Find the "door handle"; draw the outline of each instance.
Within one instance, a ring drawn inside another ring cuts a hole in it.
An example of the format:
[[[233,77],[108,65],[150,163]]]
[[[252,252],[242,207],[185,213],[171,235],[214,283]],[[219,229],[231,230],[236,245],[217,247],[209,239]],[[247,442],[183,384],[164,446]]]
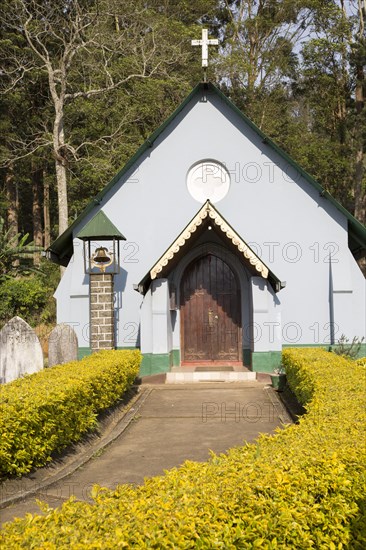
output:
[[[215,323],[218,319],[218,315],[214,315],[212,310],[210,308],[208,311],[208,323],[209,327],[213,327]]]
[[[209,327],[212,327],[213,325],[213,312],[210,308],[208,311],[208,323]]]

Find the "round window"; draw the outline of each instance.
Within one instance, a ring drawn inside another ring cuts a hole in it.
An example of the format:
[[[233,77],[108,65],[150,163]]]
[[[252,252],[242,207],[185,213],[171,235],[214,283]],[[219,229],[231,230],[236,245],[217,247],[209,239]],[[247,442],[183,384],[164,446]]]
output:
[[[226,168],[219,162],[212,160],[205,160],[194,164],[187,173],[187,184],[188,190],[192,197],[199,202],[203,203],[208,199],[214,203],[218,202],[224,198],[228,192],[230,187],[230,175]]]

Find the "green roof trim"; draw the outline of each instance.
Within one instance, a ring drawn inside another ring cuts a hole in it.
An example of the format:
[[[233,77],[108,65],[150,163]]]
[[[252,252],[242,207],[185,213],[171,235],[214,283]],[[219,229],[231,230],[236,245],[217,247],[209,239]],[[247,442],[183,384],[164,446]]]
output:
[[[140,147],[135,154],[104,188],[96,196],[87,206],[68,228],[65,232],[60,235],[52,244],[47,251],[48,257],[57,263],[63,265],[67,265],[73,253],[73,231],[91,211],[102,203],[104,197],[113,187],[133,166],[147,150],[153,147],[155,141],[160,135],[188,104],[198,92],[207,91],[215,93],[220,98],[261,138],[264,143],[270,147],[300,173],[319,193],[324,198],[332,203],[348,220],[348,228],[350,240],[355,248],[366,248],[366,227],[355,218],[337,201],[311,176],[300,166],[284,151],[267,136],[245,115],[238,108],[235,104],[212,83],[198,83],[185,99],[160,127],[156,129]]]
[[[126,239],[109,219],[101,209],[83,228],[76,236],[78,238],[82,240],[95,239],[107,239],[114,238],[118,240],[126,240]]]

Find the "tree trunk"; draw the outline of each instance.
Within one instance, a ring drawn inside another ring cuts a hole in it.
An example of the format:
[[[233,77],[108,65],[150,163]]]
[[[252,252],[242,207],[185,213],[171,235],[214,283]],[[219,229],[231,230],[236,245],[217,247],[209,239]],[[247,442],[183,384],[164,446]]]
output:
[[[355,217],[364,224],[366,220],[365,209],[365,193],[363,184],[364,170],[364,149],[363,126],[364,93],[363,88],[365,84],[365,75],[362,63],[356,65],[356,122],[355,124],[357,145],[356,148],[355,171],[355,184],[354,188],[355,204]]]
[[[47,177],[43,177],[43,216],[44,236],[44,240],[43,244],[46,251],[48,249],[51,243],[51,232],[50,209],[50,188],[48,180],[47,182]]]
[[[356,89],[355,93],[356,109],[356,133],[357,147],[356,151],[355,182],[354,194],[355,198],[355,217],[365,224],[366,220],[366,208],[365,201],[366,197],[364,184],[363,180],[365,171],[364,166],[364,149],[363,122],[362,120],[365,103],[364,90],[365,83],[364,58],[364,50],[366,42],[364,32],[365,28],[366,8],[365,2],[359,2],[359,32],[358,34],[360,53],[357,57],[355,70],[356,76]],[[366,255],[364,250],[363,256],[358,259],[358,263],[364,275],[366,276]]]
[[[355,199],[355,216],[361,223],[365,224],[366,215],[365,214],[365,193],[363,189],[364,158],[364,154],[363,147],[359,145],[356,155],[355,185],[354,193]]]
[[[60,235],[68,228],[68,207],[67,184],[67,173],[65,153],[64,120],[64,107],[61,100],[58,105],[55,105],[56,113],[53,132],[53,142],[55,158],[55,162],[58,202],[58,215],[59,225],[58,234]],[[60,265],[60,275],[63,276],[65,272],[65,267]]]
[[[355,178],[354,191],[355,205],[354,216],[365,225],[366,219],[366,204],[365,206],[366,197],[363,180],[364,178],[364,150],[363,127],[362,117],[364,106],[364,96],[363,89],[365,78],[364,70],[362,65],[358,65],[356,68],[356,76],[357,80],[356,85],[356,137],[357,141],[355,165]],[[365,254],[358,259],[358,264],[362,272],[366,277],[366,256]]]
[[[14,175],[13,168],[11,165],[7,170],[5,178],[6,190],[6,195],[8,203],[7,214],[7,228],[9,231],[9,238],[15,240],[19,232],[18,219],[19,204],[18,191],[17,185],[14,180]]]
[[[64,159],[56,159],[55,163],[58,195],[59,224],[59,229],[58,234],[61,235],[67,229],[68,225],[68,213],[67,190],[67,182],[66,167],[66,163]]]
[[[65,156],[64,118],[63,105],[61,103],[56,108],[56,114],[54,123],[53,138],[53,143],[55,159],[56,179],[57,183],[58,205],[58,213],[59,227],[58,234],[60,235],[68,228],[68,208],[67,185],[67,164]]]
[[[32,178],[32,195],[33,199],[32,204],[33,233],[33,240],[35,245],[41,247],[43,239],[42,228],[42,221],[41,198],[41,192],[43,184],[43,168],[38,167],[36,162],[33,163]],[[33,259],[35,267],[40,265],[41,257],[39,252],[35,253]]]

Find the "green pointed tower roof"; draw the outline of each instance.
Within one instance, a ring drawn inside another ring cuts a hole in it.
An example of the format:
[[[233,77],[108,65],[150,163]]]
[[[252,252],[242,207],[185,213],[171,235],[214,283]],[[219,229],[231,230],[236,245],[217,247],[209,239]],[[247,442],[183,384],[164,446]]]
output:
[[[123,234],[119,231],[102,210],[100,210],[83,228],[76,236],[82,240],[97,239],[101,240],[114,238],[118,240],[126,240]]]

